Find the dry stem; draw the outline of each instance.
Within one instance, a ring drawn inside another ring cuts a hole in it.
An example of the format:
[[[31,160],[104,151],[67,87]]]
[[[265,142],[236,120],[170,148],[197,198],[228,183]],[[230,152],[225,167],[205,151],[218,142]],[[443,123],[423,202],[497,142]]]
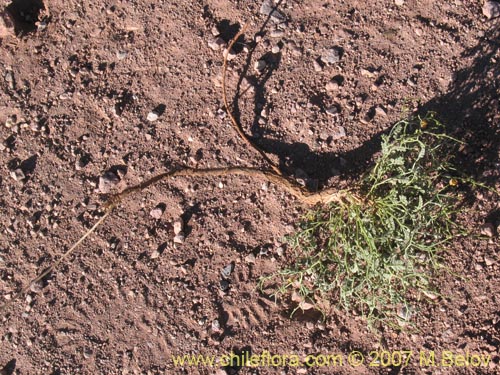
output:
[[[238,134],[247,144],[261,155],[271,167],[272,171],[249,167],[230,166],[225,168],[193,169],[187,167],[163,173],[139,184],[125,189],[121,192],[111,197],[104,206],[106,212],[96,223],[53,264],[23,288],[8,302],[0,306],[0,312],[4,311],[11,303],[29,291],[31,285],[40,281],[54,270],[92,233],[97,229],[118,205],[134,193],[140,192],[152,185],[171,178],[184,177],[210,177],[235,175],[260,178],[276,184],[295,197],[303,204],[311,206],[333,202],[348,201],[357,197],[352,193],[328,189],[315,193],[311,193],[300,185],[296,181],[284,176],[272,160],[257,146],[249,138],[230,110],[226,92],[227,55],[236,41],[245,31],[248,26],[244,26],[241,30],[231,41],[228,46],[228,53],[224,56],[222,93],[224,104],[233,126]]]

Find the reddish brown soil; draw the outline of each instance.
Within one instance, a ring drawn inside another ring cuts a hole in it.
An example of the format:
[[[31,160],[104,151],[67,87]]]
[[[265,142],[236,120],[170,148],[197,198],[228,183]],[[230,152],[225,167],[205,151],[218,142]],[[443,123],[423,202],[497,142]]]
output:
[[[179,165],[195,167],[266,166],[257,155],[240,140],[224,114],[220,86],[223,54],[208,47],[214,25],[228,41],[245,21],[251,23],[236,58],[230,62],[228,86],[232,97],[240,87],[236,113],[246,129],[288,175],[305,173],[321,187],[344,184],[356,178],[376,157],[381,134],[409,112],[435,110],[455,135],[469,142],[460,156],[461,166],[478,180],[499,189],[499,23],[481,15],[482,1],[406,0],[400,8],[392,1],[283,1],[279,8],[287,20],[282,37],[270,37],[274,24],[259,12],[262,1],[239,0],[149,1],[45,1],[37,31],[33,22],[17,26],[18,35],[1,38],[0,121],[0,207],[0,295],[5,301],[60,256],[99,217],[94,208],[104,200],[97,190],[100,175],[113,168],[125,171],[117,190]],[[286,246],[280,256],[281,238],[292,231],[305,208],[275,185],[262,188],[264,181],[227,177],[218,179],[178,180],[151,188],[116,211],[55,273],[10,306],[0,319],[0,366],[6,374],[216,374],[219,368],[174,367],[171,356],[193,353],[223,355],[233,350],[298,355],[361,352],[368,356],[371,350],[413,350],[415,355],[407,368],[343,367],[226,369],[229,374],[498,374],[500,333],[498,238],[480,239],[473,236],[456,240],[445,258],[449,271],[439,276],[443,297],[419,303],[412,319],[418,330],[369,332],[364,321],[340,311],[323,321],[316,314],[290,316],[288,301],[275,302],[255,289],[259,277],[287,264],[292,256]],[[478,368],[427,368],[419,365],[418,352],[423,350],[479,353],[492,356],[489,366]],[[477,234],[484,223],[500,224],[499,206],[491,193],[471,194],[460,216],[464,225]],[[316,72],[314,62],[329,47],[341,47],[341,61]],[[181,218],[185,224],[186,242],[174,245],[172,223]],[[233,263],[227,291],[221,291],[221,270]],[[254,63],[263,56],[268,64],[262,75],[255,74]],[[159,204],[166,206],[161,219],[152,219],[149,211]],[[337,90],[327,92],[325,85],[334,77],[341,78]],[[160,116],[156,122],[146,121],[147,114],[160,105]],[[10,176],[18,168],[26,175],[20,182]],[[244,76],[254,87],[250,91],[237,82]],[[340,111],[334,117],[325,111],[335,103]],[[259,122],[261,109],[267,109],[267,120]],[[251,253],[256,255],[255,265],[244,260]],[[258,45],[253,42],[256,32],[263,36]],[[346,137],[335,138],[342,125]]]

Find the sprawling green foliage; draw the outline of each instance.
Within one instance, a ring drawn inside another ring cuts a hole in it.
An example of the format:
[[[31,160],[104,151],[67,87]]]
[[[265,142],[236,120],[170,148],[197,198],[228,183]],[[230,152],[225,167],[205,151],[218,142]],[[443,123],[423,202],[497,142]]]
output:
[[[409,297],[415,298],[423,294],[430,295],[436,291],[431,279],[440,265],[440,251],[457,232],[454,222],[454,213],[458,200],[456,188],[458,181],[451,163],[451,155],[459,142],[446,135],[440,123],[431,115],[397,123],[388,135],[383,137],[381,154],[371,171],[362,179],[357,187],[344,195],[344,199],[308,213],[301,223],[295,235],[288,239],[296,255],[295,262],[288,268],[271,277],[279,281],[278,294],[290,292],[314,303],[327,300],[339,308],[356,312],[366,317],[370,324],[383,322],[393,324],[409,319],[410,307],[407,302]]]

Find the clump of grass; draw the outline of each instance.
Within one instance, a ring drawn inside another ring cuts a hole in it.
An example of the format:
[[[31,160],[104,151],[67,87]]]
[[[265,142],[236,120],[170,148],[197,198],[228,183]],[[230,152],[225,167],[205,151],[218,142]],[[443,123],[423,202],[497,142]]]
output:
[[[293,265],[269,277],[278,281],[277,294],[291,293],[295,301],[300,300],[299,308],[310,304],[323,305],[326,300],[341,309],[357,313],[365,317],[370,325],[377,323],[398,324],[400,319],[407,320],[411,309],[407,300],[417,298],[423,294],[429,296],[435,295],[432,278],[440,267],[440,253],[459,228],[453,223],[459,197],[456,188],[458,180],[450,158],[459,142],[444,133],[444,127],[431,115],[397,123],[388,135],[383,137],[380,155],[371,171],[362,178],[358,186],[346,194],[344,199],[319,208],[307,214],[300,224],[298,230],[289,240],[296,257]],[[261,280],[265,285],[269,278]]]

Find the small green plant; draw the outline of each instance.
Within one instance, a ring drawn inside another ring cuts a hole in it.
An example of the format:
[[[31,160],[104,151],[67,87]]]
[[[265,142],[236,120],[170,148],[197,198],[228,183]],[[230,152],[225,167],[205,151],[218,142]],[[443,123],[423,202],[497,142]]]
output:
[[[294,262],[289,268],[261,280],[261,288],[271,280],[277,281],[276,295],[291,293],[293,300],[299,302],[298,308],[315,306],[335,305],[343,310],[354,311],[366,318],[369,324],[382,323],[399,325],[401,320],[407,321],[412,310],[407,300],[418,298],[423,294],[431,297],[437,294],[431,280],[440,266],[440,255],[449,240],[460,231],[453,221],[459,198],[457,187],[459,180],[451,163],[454,150],[460,142],[444,134],[444,127],[430,114],[424,118],[402,121],[395,125],[390,133],[383,137],[380,156],[369,173],[362,178],[358,186],[345,194],[343,199],[309,212],[301,222],[296,233],[287,239],[296,255]]]

